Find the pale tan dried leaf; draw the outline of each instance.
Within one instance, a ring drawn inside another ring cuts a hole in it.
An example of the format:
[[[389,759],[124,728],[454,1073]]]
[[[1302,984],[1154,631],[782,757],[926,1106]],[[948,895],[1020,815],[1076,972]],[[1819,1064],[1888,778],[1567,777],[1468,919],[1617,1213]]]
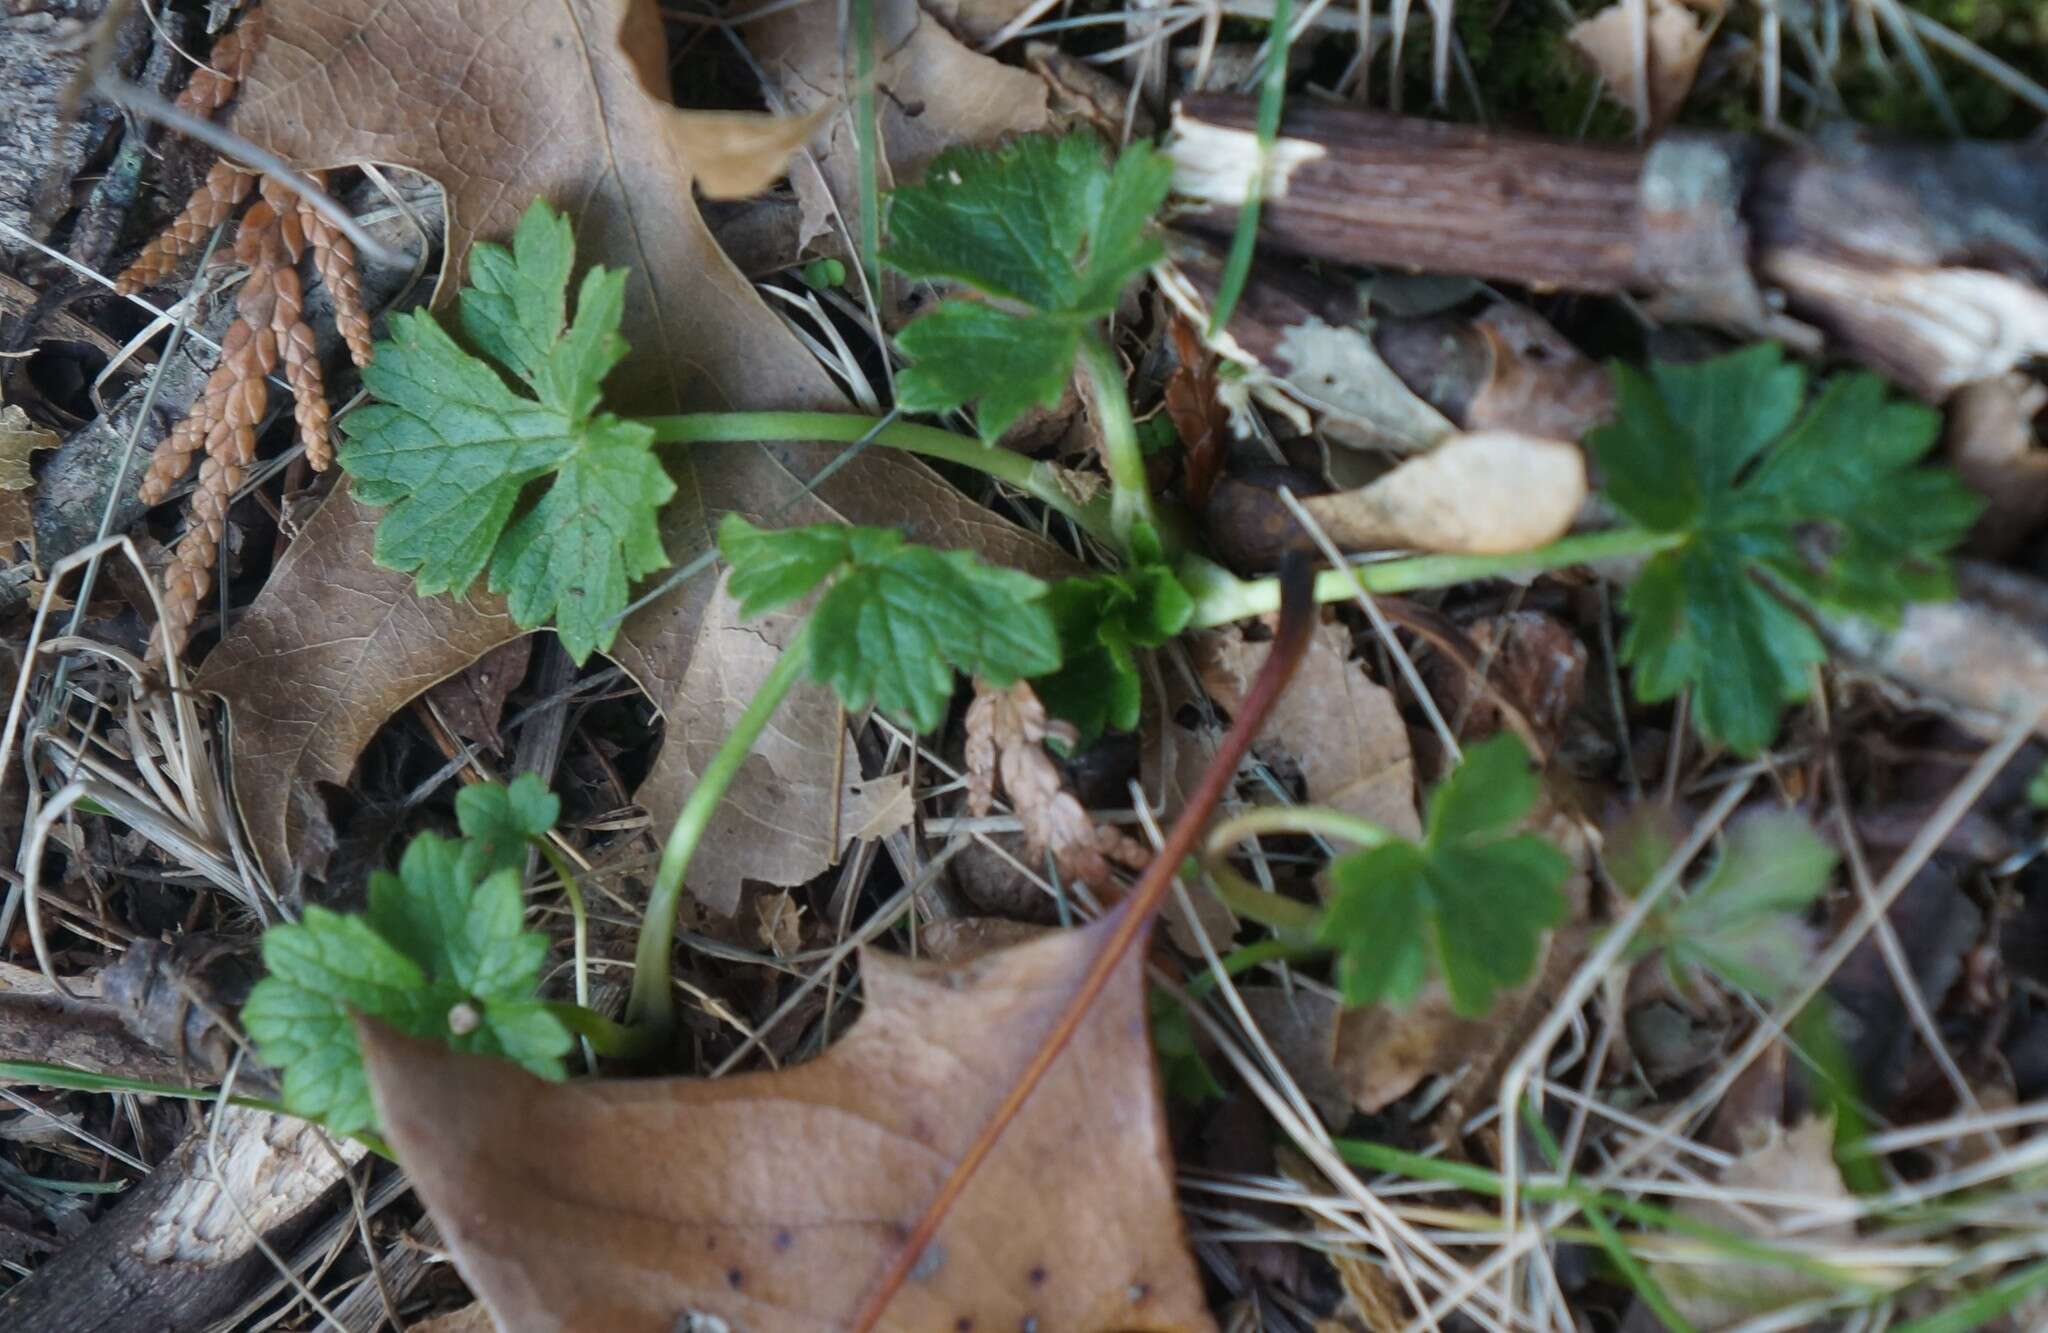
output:
[[[2048,386],[2027,375],[2011,374],[1964,386],[1951,398],[1945,449],[1957,471],[1985,502],[1985,510],[1972,534],[1972,549],[1991,557],[2008,557],[2048,522],[2048,447],[2035,428],[2048,408]]]
[[[1398,547],[1450,553],[1489,554],[1527,550],[1558,538],[1568,531],[1587,493],[1584,460],[1576,445],[1490,430],[1454,436],[1361,489],[1307,498],[1302,503],[1339,547],[1350,550]]]
[[[668,86],[658,7],[646,0],[522,0],[499,7],[481,32],[455,0],[271,0],[268,37],[235,110],[234,128],[305,169],[375,161],[414,168],[446,186],[449,233],[440,299],[451,297],[470,243],[479,236],[503,240],[536,195],[577,215],[579,260],[628,270],[625,334],[632,348],[608,404],[623,412],[844,408],[845,402],[823,371],[717,249],[694,206],[676,109],[647,90]],[[347,510],[317,532],[349,546],[274,572],[251,612],[265,635],[261,648],[237,626],[219,652],[232,649],[238,775],[260,853],[274,873],[290,859],[288,791],[317,775],[343,779],[382,721],[414,694],[517,632],[494,600],[472,589],[469,602],[415,596],[409,577],[370,565],[368,516],[338,497]],[[1066,569],[1058,550],[964,497],[913,458],[871,449],[806,495],[804,482],[838,454],[834,447],[733,445],[664,454],[682,494],[662,514],[664,549],[679,564],[710,548],[717,518],[728,510],[780,525],[834,521],[887,524],[925,543],[975,550],[993,562],[1055,576]],[[698,578],[629,619],[613,652],[675,728],[721,705],[690,700],[682,690],[714,582]],[[375,618],[394,666],[302,611],[331,597],[314,579],[345,557],[360,563],[352,582],[364,616]],[[285,678],[301,671],[329,681],[360,671],[364,703],[343,708],[325,691],[296,700]],[[654,777],[635,794],[660,827],[672,820],[688,789]],[[257,665],[267,652],[284,654],[268,672]],[[804,740],[822,750],[831,738],[813,733]]]
[[[365,1025],[363,1045],[383,1129],[445,1236],[458,1269],[506,1330],[606,1329],[608,1333],[672,1333],[679,1311],[692,1310],[754,1333],[823,1332],[851,1311],[1031,1058],[1103,942],[1102,924],[942,968],[864,953],[865,1012],[849,1034],[817,1060],[790,1070],[715,1080],[643,1079],[547,1084],[502,1061],[467,1056]],[[1146,1036],[1142,951],[1133,951],[946,1218],[922,1264],[885,1313],[882,1328],[1207,1330],[1212,1327],[1176,1207],[1171,1152]]]
[[[436,1317],[409,1325],[409,1333],[498,1333],[498,1326],[482,1304],[473,1304]]]
[[[1801,1200],[1797,1208],[1748,1203],[1738,1207],[1705,1200],[1681,1201],[1679,1212],[1721,1229],[1767,1242],[1777,1237],[1776,1225],[1799,1212],[1852,1205],[1853,1199],[1834,1160],[1834,1126],[1830,1119],[1814,1116],[1788,1130],[1772,1119],[1745,1127],[1740,1154],[1722,1173],[1720,1183],[1728,1188],[1766,1191]],[[1723,1254],[1708,1262],[1652,1262],[1649,1266],[1680,1313],[1697,1327],[1720,1329],[1837,1289],[1825,1279],[1777,1265],[1749,1262]],[[1880,1288],[1898,1285],[1905,1275],[1898,1270],[1855,1262],[1855,1225],[1846,1221],[1801,1230],[1810,1242],[1833,1246],[1827,1257]]]
[[[1664,127],[1674,116],[1693,86],[1702,58],[1715,30],[1711,23],[1703,24],[1698,14],[1675,0],[1632,0],[1637,6],[1648,5],[1644,26],[1647,49],[1647,101],[1652,129]],[[1633,110],[1639,103],[1634,17],[1630,14],[1631,0],[1622,0],[1575,24],[1566,37],[1604,80],[1604,90],[1621,107]]]
[[[1100,890],[1114,884],[1113,865],[1140,871],[1151,860],[1148,847],[1110,827],[1098,824],[1065,784],[1062,774],[1042,745],[1052,731],[1042,703],[1024,680],[1000,691],[977,679],[966,722],[970,813],[980,815],[989,811],[997,779],[1024,828],[1027,856],[1036,857],[1050,851],[1061,874]]]
[[[1317,629],[1289,688],[1270,715],[1254,751],[1267,763],[1302,776],[1306,800],[1367,818],[1400,835],[1419,837],[1415,773],[1407,728],[1391,692],[1369,679],[1361,665],[1350,659],[1348,633],[1332,623]],[[1248,641],[1240,629],[1202,633],[1194,639],[1194,655],[1205,688],[1223,711],[1236,712],[1267,654],[1267,644]]]
[[[745,198],[766,190],[787,173],[789,161],[834,109],[828,104],[803,115],[779,116],[754,112],[708,111],[678,112],[676,138],[691,166],[695,183],[707,198],[724,200]]]
[[[703,835],[691,863],[688,886],[694,899],[719,916],[731,916],[739,906],[743,880],[783,886],[804,883],[834,864],[855,831],[882,824],[884,812],[898,811],[907,819],[908,775],[863,779],[855,746],[845,730],[843,710],[829,687],[804,680],[791,691],[738,771]],[[800,613],[772,613],[749,620],[742,617],[723,580],[702,616],[700,637],[677,693],[689,706],[676,711],[647,786],[684,793],[694,788],[802,618]]]
[[[1323,429],[1333,441],[1355,448],[1411,453],[1434,448],[1455,433],[1453,423],[1408,387],[1383,360],[1370,335],[1357,324],[1332,325],[1314,317],[1288,327],[1268,361],[1279,377],[1277,388],[1316,414]]]
[[[35,425],[19,405],[0,406],[0,490],[19,492],[29,489],[34,483],[30,467],[30,456],[33,452],[55,448],[62,438],[56,431]]]
[[[915,0],[875,0],[874,16],[877,50],[876,82],[883,190],[916,180],[933,157],[946,148],[964,144],[988,144],[1051,127],[1046,87],[1037,77],[975,52],[924,13]],[[748,27],[749,44],[791,111],[802,113],[832,110],[851,103],[838,20],[830,9],[807,5],[793,8]],[[817,169],[801,165],[791,176],[802,206],[798,248],[844,223],[850,235],[859,236],[858,155],[851,115],[838,115],[813,153]]]

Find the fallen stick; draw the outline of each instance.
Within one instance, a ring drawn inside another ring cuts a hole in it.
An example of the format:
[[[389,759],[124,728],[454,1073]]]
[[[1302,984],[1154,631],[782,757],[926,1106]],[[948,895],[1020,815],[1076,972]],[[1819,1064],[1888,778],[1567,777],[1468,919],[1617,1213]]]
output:
[[[1266,162],[1260,242],[1271,250],[1342,263],[1469,274],[1536,288],[1643,295],[1659,317],[1708,323],[1818,351],[1826,338],[1932,400],[2048,351],[2048,145],[1889,141],[1845,127],[1797,144],[1741,135],[1674,132],[1645,147],[1584,145],[1311,103],[1290,110]],[[1177,107],[1171,145],[1177,192],[1196,205],[1178,224],[1194,231],[1228,236],[1259,158],[1252,99],[1205,93]]]

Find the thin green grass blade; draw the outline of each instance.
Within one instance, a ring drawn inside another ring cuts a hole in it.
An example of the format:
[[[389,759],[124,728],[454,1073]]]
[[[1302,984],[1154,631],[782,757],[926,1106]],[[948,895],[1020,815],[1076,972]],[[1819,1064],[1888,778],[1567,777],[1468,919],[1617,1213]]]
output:
[[[1259,146],[1258,161],[1248,185],[1212,312],[1209,333],[1213,337],[1221,333],[1227,325],[1246,283],[1255,249],[1268,156],[1277,138],[1284,98],[1292,22],[1292,0],[1275,0],[1269,35],[1269,53],[1262,77],[1256,126]]]
[[[1893,1327],[1892,1333],[1968,1333],[2007,1311],[2029,1296],[2048,1287],[2048,1262],[2042,1262],[2015,1272],[1986,1288],[1926,1316]]]

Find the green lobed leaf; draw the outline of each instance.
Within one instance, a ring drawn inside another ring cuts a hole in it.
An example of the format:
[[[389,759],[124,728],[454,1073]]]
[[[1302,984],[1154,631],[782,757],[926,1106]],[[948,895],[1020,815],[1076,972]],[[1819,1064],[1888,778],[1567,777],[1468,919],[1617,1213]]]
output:
[[[767,531],[730,514],[720,525],[720,549],[732,568],[729,586],[747,615],[788,603],[835,579],[813,609],[807,631],[809,675],[834,689],[848,710],[874,706],[909,719],[923,732],[938,726],[952,693],[954,671],[965,671],[1000,685],[1054,670],[1060,663],[1057,631],[1045,604],[1046,584],[1028,575],[988,565],[968,552],[944,552],[908,543],[895,530],[833,525]]]
[[[1681,975],[1692,968],[1710,970],[1730,986],[1771,1002],[1792,988],[1809,964],[1812,938],[1799,919],[1831,883],[1837,857],[1800,817],[1787,812],[1767,812],[1739,820],[1730,828],[1725,849],[1711,871],[1664,920],[1657,935],[1666,942],[1666,963]]]
[[[455,795],[457,821],[466,840],[479,849],[483,864],[489,871],[501,868],[524,869],[529,842],[545,837],[560,817],[560,802],[536,773],[519,774],[508,784],[489,782],[465,786]]]
[[[313,905],[300,922],[271,927],[261,946],[268,975],[253,988],[241,1018],[264,1058],[282,1069],[285,1106],[345,1133],[375,1125],[354,1028],[356,1016],[371,1016],[409,1034],[441,1040],[456,1049],[512,1059],[541,1077],[560,1078],[571,1039],[563,1025],[534,998],[547,948],[545,936],[525,930],[519,870],[503,866],[477,879],[494,858],[490,845],[423,834],[406,850],[397,873],[373,873],[366,914],[345,916]],[[541,810],[529,787],[510,816],[529,828]]]
[[[375,1119],[350,1013],[371,1014],[406,1031],[424,1036],[459,995],[450,988],[431,987],[424,973],[358,916],[344,916],[310,905],[300,923],[274,926],[263,935],[262,954],[269,974],[255,985],[241,1012],[242,1025],[265,1059],[283,1070],[282,1093],[285,1105],[295,1113],[320,1120],[341,1134],[374,1126]]]
[[[980,434],[991,443],[1034,406],[1055,406],[1071,374],[1080,339],[1092,323],[1111,313],[1124,287],[1164,253],[1150,225],[1171,187],[1171,164],[1148,145],[1133,145],[1110,164],[1092,133],[1079,131],[1064,137],[1028,136],[996,150],[954,149],[933,160],[920,184],[894,192],[888,214],[890,245],[881,258],[910,277],[958,282],[1009,308],[952,300],[907,326],[898,343],[913,364],[897,377],[898,403],[907,411],[942,411],[977,403]]]
[[[1110,729],[1129,730],[1137,726],[1142,696],[1135,652],[1158,647],[1179,634],[1193,617],[1193,600],[1171,569],[1162,564],[1140,564],[1122,572],[1066,579],[1052,585],[1045,602],[1057,628],[1062,663],[1057,671],[1034,679],[1033,686],[1051,713],[1075,726],[1083,745]]]
[[[963,671],[1002,686],[1058,667],[1058,635],[1042,602],[1046,585],[1028,575],[987,565],[967,552],[944,552],[904,544],[886,557],[854,565],[831,586],[812,615],[810,674],[833,687],[848,710],[873,706],[909,719],[920,732],[937,728],[953,691],[953,671]]]
[[[1979,505],[1953,475],[1916,466],[1934,441],[1939,419],[1923,406],[1890,400],[1882,381],[1865,372],[1833,378],[1801,412],[1806,376],[1773,345],[1761,345],[1691,365],[1655,364],[1648,376],[1616,366],[1616,420],[1588,437],[1612,502],[1647,529],[1686,534],[1685,544],[1652,557],[1624,596],[1630,624],[1620,646],[1641,700],[1655,702],[1692,689],[1694,725],[1703,737],[1751,755],[1772,742],[1783,707],[1806,696],[1812,667],[1826,659],[1821,639],[1780,593],[1801,596],[1822,610],[1892,621],[1907,601],[1948,595],[1946,554],[1973,521]]]
[[[537,200],[521,221],[510,250],[484,242],[470,251],[471,284],[460,296],[460,319],[466,335],[525,389],[511,387],[499,369],[457,344],[428,313],[399,315],[363,378],[374,401],[343,418],[340,462],[363,501],[386,509],[374,546],[378,563],[414,574],[423,595],[465,590],[486,572],[522,627],[554,623],[577,662],[612,644],[631,582],[666,564],[656,517],[675,489],[654,452],[652,430],[597,410],[603,379],[623,356],[624,274],[597,268],[585,275],[570,322],[565,293],[573,263],[573,237],[568,221]],[[553,480],[521,516],[529,487],[552,473]]]
[[[1533,806],[1540,787],[1519,740],[1507,732],[1467,749],[1464,760],[1430,797],[1426,836],[1420,844],[1400,839],[1338,857],[1329,866],[1333,894],[1317,927],[1317,940],[1338,953],[1338,979],[1347,1005],[1410,1002],[1433,967],[1443,978],[1456,1012],[1469,1018],[1485,1014],[1499,991],[1520,985],[1530,976],[1540,955],[1540,935],[1563,921],[1567,907],[1559,889],[1571,867],[1565,856],[1540,837],[1513,833]]]
[[[851,558],[850,530],[844,526],[825,524],[786,529],[764,529],[735,514],[727,514],[720,523],[717,539],[721,554],[732,569],[727,590],[737,601],[742,615],[752,617],[803,598],[819,586]]]

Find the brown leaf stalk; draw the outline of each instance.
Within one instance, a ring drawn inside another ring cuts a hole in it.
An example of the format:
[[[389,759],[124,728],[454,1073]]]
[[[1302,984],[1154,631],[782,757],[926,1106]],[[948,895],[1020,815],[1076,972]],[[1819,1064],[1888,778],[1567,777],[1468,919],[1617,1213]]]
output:
[[[1281,570],[1282,604],[1271,648],[1242,705],[1191,796],[1132,894],[1110,914],[1116,924],[1032,1059],[967,1152],[961,1158],[851,1322],[854,1333],[872,1333],[961,1193],[1051,1066],[1068,1045],[1121,960],[1147,936],[1183,863],[1196,847],[1210,815],[1234,781],[1239,766],[1305,653],[1317,620],[1311,568],[1305,559],[1291,555]]]

